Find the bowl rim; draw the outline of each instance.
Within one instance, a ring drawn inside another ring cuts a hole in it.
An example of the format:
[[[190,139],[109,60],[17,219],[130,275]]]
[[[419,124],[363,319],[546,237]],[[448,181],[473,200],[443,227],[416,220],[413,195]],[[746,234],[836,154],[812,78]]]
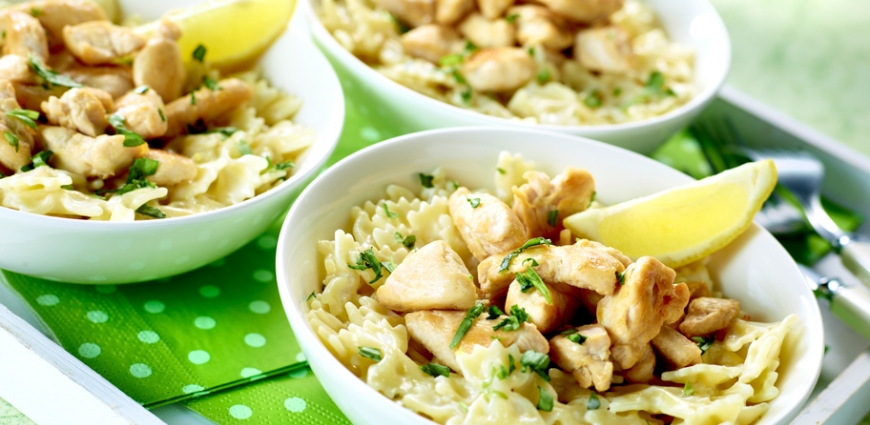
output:
[[[299,195],[298,202],[294,203],[281,226],[276,253],[276,280],[282,305],[302,351],[313,350],[318,354],[319,361],[327,361],[329,369],[339,374],[345,385],[350,384],[355,390],[378,396],[390,403],[396,404],[348,370],[328,349],[311,327],[300,307],[300,301],[296,301],[290,291],[288,260],[287,252],[292,243],[289,239],[290,233],[295,231],[292,223],[305,216],[295,217],[300,214],[298,205],[304,205],[307,195],[316,191],[317,182],[329,178],[348,163],[379,149],[388,149],[394,145],[408,142],[418,138],[442,135],[446,137],[458,133],[521,132],[530,136],[566,139],[594,144],[605,150],[620,151],[620,155],[624,154],[642,157],[647,160],[655,161],[647,157],[629,150],[581,136],[538,129],[513,129],[502,126],[467,126],[428,130],[395,137],[380,143],[368,146],[344,158],[321,174]],[[800,396],[797,404],[789,411],[780,412],[777,423],[784,424],[799,414],[801,408],[809,398],[820,376],[823,360],[823,343],[816,348],[809,346],[801,359],[808,358],[812,363],[810,370],[802,370],[802,373],[809,373],[814,377],[806,392]],[[824,341],[824,329],[819,304],[811,297],[807,297],[808,314],[805,318],[799,317],[799,321],[807,330],[816,332],[820,343]],[[749,227],[760,233],[754,237],[774,238],[768,231],[753,221]],[[436,423],[407,409],[400,409],[420,419],[420,423]],[[794,271],[801,273],[792,259]],[[314,345],[302,343],[306,341],[314,341]],[[677,170],[672,171],[684,174]]]
[[[292,38],[294,43],[301,43],[315,55],[319,55],[329,71],[320,77],[329,81],[329,85],[337,88],[337,95],[333,100],[331,112],[335,114],[339,126],[320,141],[320,134],[315,135],[315,141],[302,155],[307,154],[319,142],[325,151],[322,157],[305,158],[312,166],[298,173],[294,173],[289,178],[265,192],[235,204],[210,211],[165,219],[155,220],[113,221],[69,218],[27,212],[0,206],[0,221],[13,221],[35,225],[44,225],[49,224],[61,226],[65,223],[75,226],[83,226],[87,230],[104,230],[126,228],[144,229],[178,225],[197,220],[220,220],[227,216],[235,214],[237,210],[253,206],[267,201],[288,191],[292,191],[317,174],[335,150],[341,135],[345,119],[345,98],[338,76],[326,57],[315,45],[304,29],[292,26],[288,21],[288,26],[258,58],[256,64],[284,37]],[[303,109],[306,102],[303,98]]]
[[[724,67],[717,69],[715,82],[706,87],[684,104],[664,114],[643,120],[612,124],[580,125],[562,125],[530,123],[525,121],[487,115],[481,112],[463,108],[432,98],[403,85],[378,72],[363,62],[338,43],[334,36],[324,27],[316,12],[315,3],[320,0],[303,0],[305,13],[312,36],[332,55],[366,80],[374,79],[379,83],[422,102],[427,106],[455,116],[462,116],[476,120],[475,125],[488,126],[494,125],[546,130],[558,132],[574,132],[589,137],[593,137],[605,134],[642,129],[664,123],[668,123],[705,105],[717,94],[724,85],[730,70],[732,55],[732,49],[727,28],[716,10],[708,0],[698,0],[694,2],[714,19],[716,39],[724,45]]]

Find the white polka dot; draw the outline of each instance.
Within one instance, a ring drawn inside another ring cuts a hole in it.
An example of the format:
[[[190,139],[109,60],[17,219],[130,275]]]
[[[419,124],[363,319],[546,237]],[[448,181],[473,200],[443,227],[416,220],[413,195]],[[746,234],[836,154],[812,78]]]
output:
[[[257,314],[266,314],[270,312],[271,308],[270,304],[268,302],[261,300],[254,300],[249,305],[249,309],[253,312]]]
[[[105,323],[108,319],[108,315],[104,311],[98,310],[94,310],[86,312],[86,318],[90,321],[94,323]]]
[[[307,367],[287,373],[289,374],[287,375],[293,378],[298,379],[306,377],[308,374],[309,369]]]
[[[365,127],[360,130],[360,137],[365,140],[369,142],[376,142],[382,140],[382,136],[378,130],[372,127]]]
[[[274,275],[271,271],[263,269],[258,269],[253,274],[253,278],[258,281],[266,283],[270,282],[274,279]]]
[[[302,412],[307,408],[307,404],[302,398],[296,397],[289,397],[284,402],[284,407],[289,411],[294,413],[298,413]]]
[[[252,347],[258,348],[264,346],[266,343],[266,339],[263,335],[256,333],[250,333],[244,336],[244,340],[246,344]]]
[[[87,342],[79,346],[78,352],[81,357],[88,358],[95,358],[101,354],[101,347],[94,343]]]
[[[180,265],[186,263],[190,260],[190,257],[188,256],[183,256],[181,257],[180,257],[175,260],[175,264]]]
[[[59,298],[55,295],[51,294],[43,294],[45,295],[40,295],[37,299],[38,304],[45,306],[54,306],[60,302]]]
[[[153,344],[159,341],[160,339],[159,335],[156,332],[148,330],[143,330],[138,333],[137,336],[140,341],[147,344]]]
[[[147,364],[141,363],[138,363],[131,365],[129,370],[131,374],[135,377],[140,378],[144,378],[148,377],[152,374],[152,370]]]
[[[199,292],[203,297],[208,298],[214,298],[220,295],[221,292],[220,289],[215,286],[211,285],[205,285],[199,288]]]
[[[261,375],[263,373],[259,369],[253,368],[248,367],[241,370],[240,375],[243,378],[249,378],[254,377],[258,375]]]
[[[198,329],[208,330],[213,328],[216,326],[216,322],[213,318],[206,316],[201,316],[194,319],[194,324]]]
[[[302,362],[308,360],[303,352],[299,352],[295,357],[297,361]]]
[[[147,265],[142,261],[135,261],[131,263],[130,263],[128,267],[131,270],[142,270]]]
[[[163,312],[165,310],[165,306],[162,302],[155,300],[145,302],[144,307],[145,311],[149,313],[156,314]]]
[[[221,258],[209,264],[210,266],[215,267],[220,267],[225,265],[226,264],[226,260],[225,258]]]
[[[200,242],[204,242],[208,241],[211,237],[211,231],[207,230],[202,232],[198,235],[198,239]]]
[[[102,282],[107,280],[108,279],[104,276],[100,275],[94,275],[89,277],[88,276],[88,280],[94,282]]]
[[[195,350],[188,353],[188,359],[190,362],[198,365],[206,363],[210,360],[210,354],[203,350]]]
[[[277,240],[274,236],[268,235],[264,235],[257,240],[257,244],[261,249],[268,250],[274,249],[277,245]]]
[[[204,390],[205,388],[199,385],[195,384],[188,384],[190,385],[185,385],[182,389],[182,390],[185,394],[189,394],[199,392]]]
[[[253,412],[251,408],[245,405],[239,404],[229,407],[229,413],[233,418],[240,419],[247,419],[251,417]]]
[[[165,239],[161,241],[160,240],[159,246],[158,246],[160,250],[168,250],[172,248],[173,246],[173,241],[170,239]]]

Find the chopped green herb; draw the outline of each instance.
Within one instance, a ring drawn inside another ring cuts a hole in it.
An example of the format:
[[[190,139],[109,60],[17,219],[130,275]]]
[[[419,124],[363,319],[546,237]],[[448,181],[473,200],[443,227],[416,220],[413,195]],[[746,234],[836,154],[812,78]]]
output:
[[[541,237],[530,239],[519,248],[506,256],[501,263],[498,271],[502,272],[508,269],[512,260],[518,255],[527,249],[537,246],[542,245],[552,245],[552,241],[548,239]]]
[[[549,412],[553,410],[554,404],[554,400],[552,396],[549,392],[544,390],[543,388],[539,386],[539,399],[536,407],[539,410]]]
[[[41,166],[49,166],[47,162],[54,153],[50,150],[45,150],[32,156],[31,163],[22,167],[21,170],[23,172],[29,171]]]
[[[274,169],[280,171],[286,171],[287,169],[291,169],[295,167],[295,164],[291,161],[286,161],[284,162],[278,163],[274,165]]]
[[[316,298],[315,292],[313,290],[312,292],[306,299],[306,301],[313,299],[311,298]]]
[[[191,102],[190,100],[191,105],[196,105],[197,102],[196,101],[195,91],[194,91],[190,93],[191,97]]]
[[[664,86],[664,75],[659,71],[653,71],[650,75],[645,85],[646,88],[651,89],[658,91],[662,90]]]
[[[506,172],[503,168],[499,167],[497,167],[497,172],[500,174],[505,175],[506,173]]]
[[[597,410],[600,406],[600,401],[596,393],[592,393],[589,398],[586,405],[588,411],[589,410]]]
[[[392,21],[393,21],[396,26],[397,32],[399,32],[399,34],[404,34],[411,30],[410,29],[409,27],[399,20],[393,15],[389,13],[387,13],[387,14]]]
[[[553,210],[549,212],[548,211],[547,221],[549,225],[553,227],[557,227],[558,217],[559,213],[558,210]]]
[[[686,382],[685,384],[682,392],[684,396],[691,396],[694,394],[694,390],[693,385],[691,382]]]
[[[203,85],[209,89],[213,91],[220,91],[222,88],[219,86],[217,81],[211,78],[207,77],[203,77]]]
[[[134,161],[129,170],[128,179],[128,183],[132,180],[141,179],[155,174],[159,166],[159,161],[147,158],[136,158]]]
[[[487,320],[493,320],[505,314],[499,307],[495,305],[491,305],[488,309],[487,311],[488,313]]]
[[[551,294],[550,294],[549,290],[542,280],[540,276],[533,268],[529,267],[525,272],[518,272],[516,275],[516,279],[520,287],[521,292],[525,293],[532,288],[536,288],[544,298],[548,304],[552,304]]]
[[[6,30],[3,30],[2,33],[2,39],[6,40],[4,39],[6,39],[6,34],[7,36]]]
[[[125,117],[117,113],[110,116],[108,120],[110,125],[115,129],[116,133],[124,136],[124,140],[123,145],[126,147],[133,147],[141,145],[145,143],[144,137],[128,129],[125,124]]]
[[[9,131],[5,131],[4,136],[8,143],[16,149],[14,150],[18,153],[20,145],[19,141],[20,141],[18,136]]]
[[[158,219],[162,219],[166,217],[164,213],[158,208],[146,205],[141,205],[135,212]]]
[[[138,87],[132,91],[136,94],[143,94],[147,93],[150,89],[147,85],[143,85]]]
[[[471,103],[472,97],[472,93],[471,88],[467,86],[464,90],[460,92],[460,96],[462,100],[465,104],[470,105]]]
[[[449,377],[450,371],[449,367],[432,363],[428,363],[430,364],[420,366],[420,369],[425,373],[433,377],[441,376],[445,377]]]
[[[462,84],[467,84],[467,82],[462,75],[458,70],[453,70],[452,75],[457,83]]]
[[[593,191],[593,193],[591,197],[590,198],[589,205],[586,207],[589,208],[595,200],[597,193],[597,191]]]
[[[536,373],[546,381],[550,381],[550,378],[547,372],[548,367],[550,363],[550,359],[548,355],[543,353],[537,352],[533,350],[529,350],[524,352],[520,360],[522,371],[527,372],[532,371]]]
[[[32,55],[29,58],[29,63],[32,70],[49,85],[56,86],[63,86],[73,88],[78,88],[83,86],[66,76],[58,74],[58,73],[45,67],[41,61],[41,60]]]
[[[359,346],[359,354],[363,357],[367,358],[376,362],[382,361],[382,353],[380,349],[375,348],[371,347]]]
[[[587,340],[587,337],[582,335],[578,333],[573,333],[575,334],[568,335],[567,338],[569,341],[574,342],[581,345]]]
[[[467,53],[471,53],[479,49],[475,44],[468,40],[467,39],[464,48],[464,52]]]
[[[543,84],[550,80],[551,76],[550,71],[549,69],[542,69],[537,75],[536,79],[539,84]]]
[[[479,207],[480,203],[480,198],[468,198],[466,195],[466,199],[469,203],[473,209],[475,209]]]
[[[381,266],[387,270],[388,272],[393,273],[397,267],[397,265],[394,261],[392,256],[391,254],[389,261],[390,262],[380,262]]]
[[[711,336],[704,337],[696,336],[691,338],[693,342],[695,342],[701,351],[702,355],[710,348],[715,341],[715,337]]]
[[[625,281],[625,273],[623,272],[615,272],[616,276],[617,284],[617,286],[621,286],[624,285]]]
[[[381,204],[384,211],[387,217],[393,219],[398,218],[401,216],[397,213],[391,212],[389,209],[388,205],[386,203],[382,203],[384,204]]]
[[[464,59],[463,55],[459,54],[451,54],[442,57],[439,61],[439,65],[446,67],[452,67],[458,65],[462,63]]]
[[[613,91],[613,96],[616,97],[620,96],[622,92],[622,88],[620,87],[616,87]]]
[[[230,137],[235,133],[239,131],[239,129],[234,127],[228,126],[230,127],[222,127],[216,128],[209,130],[204,128],[194,127],[188,127],[188,134],[210,134],[217,133],[221,135],[224,140]]]
[[[830,346],[826,344],[824,347],[824,351],[823,355],[826,355],[828,352],[830,348]],[[703,352],[702,353],[703,355]]]
[[[595,109],[601,107],[603,103],[603,98],[601,94],[597,89],[592,92],[584,98],[584,104],[589,107]]]
[[[529,47],[527,50],[529,56],[535,56],[535,51],[534,47]]]
[[[162,108],[158,108],[158,112],[160,117],[162,121],[162,122],[166,122],[166,117]]]
[[[496,331],[501,329],[505,331],[514,331],[518,330],[522,323],[527,322],[529,318],[528,313],[521,307],[517,305],[513,305],[510,310],[510,315],[492,328]]]
[[[465,412],[468,412],[468,407],[465,403],[461,402],[457,402],[458,406]]]
[[[454,191],[458,189],[459,187],[458,182],[452,180],[448,182],[448,184],[449,188]]]
[[[192,54],[193,59],[201,63],[205,61],[204,60],[207,50],[206,48],[203,44],[199,44],[195,49]]]
[[[398,232],[394,232],[394,239],[397,243],[401,243],[404,246],[409,249],[413,248],[416,242],[416,238],[413,234],[406,237],[404,237]]]
[[[484,311],[484,306],[482,303],[478,303],[470,309],[468,311],[459,326],[449,346],[450,350],[456,348],[464,337],[472,325],[474,320],[478,318]]]
[[[242,155],[253,155],[253,153],[252,149],[248,143],[244,140],[240,140],[237,144],[237,148],[241,154]]]
[[[40,113],[32,110],[24,109],[16,108],[18,109],[13,109],[6,113],[6,115],[17,119],[32,129],[36,129],[37,125],[36,120],[40,119]]]
[[[433,183],[434,176],[421,173],[418,173],[420,180],[422,186],[426,188],[432,188],[434,187],[432,181]]]
[[[664,94],[667,96],[677,96],[676,92],[675,92],[669,87],[665,89]]]
[[[70,184],[71,185],[62,185],[61,188],[67,190],[74,190],[74,186]]]
[[[31,8],[30,12],[33,17],[39,17],[42,13],[42,11],[36,8]]]
[[[377,259],[373,252],[373,248],[370,248],[360,253],[357,259],[356,265],[348,265],[349,268],[356,270],[364,270],[371,269],[375,274],[375,278],[367,283],[372,284],[379,280],[382,276],[381,264]]]
[[[514,23],[520,16],[519,14],[515,13],[510,15],[505,18],[508,23]]]

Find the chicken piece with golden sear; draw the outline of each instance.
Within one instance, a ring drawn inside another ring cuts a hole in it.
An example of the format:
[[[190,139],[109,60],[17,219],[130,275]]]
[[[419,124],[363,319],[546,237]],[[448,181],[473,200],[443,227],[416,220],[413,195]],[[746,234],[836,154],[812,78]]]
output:
[[[160,95],[155,91],[151,89],[147,89],[143,92],[135,91],[128,93],[117,100],[115,107],[114,114],[118,115],[124,118],[127,129],[136,133],[146,139],[151,139],[161,137],[167,130],[167,119],[164,111],[165,107]]]
[[[435,21],[437,24],[450,26],[454,24],[461,19],[474,8],[474,0],[435,0]]]
[[[154,175],[147,176],[147,180],[152,182],[159,186],[168,187],[194,179],[197,174],[197,167],[194,161],[187,157],[175,153],[160,149],[148,149],[141,157],[148,158],[160,162]]]
[[[408,55],[426,60],[434,64],[438,64],[443,57],[461,50],[462,46],[461,39],[454,29],[450,27],[439,25],[430,24],[421,26],[409,31],[401,36],[400,41],[405,52]]]
[[[377,289],[377,298],[380,303],[391,310],[402,312],[421,310],[466,310],[474,306],[477,299],[477,289],[473,283],[471,275],[459,255],[454,252],[446,242],[439,240],[430,243],[410,253],[387,278],[384,285]]]
[[[513,4],[513,0],[476,0],[477,4],[480,11],[483,16],[488,19],[496,19],[502,16],[507,9]]]
[[[515,279],[509,286],[505,303],[505,310],[509,310],[514,305],[523,308],[529,316],[529,322],[535,325],[543,333],[548,333],[560,328],[568,323],[579,305],[579,300],[570,294],[561,292],[553,286],[543,283],[547,291],[551,302],[548,302],[544,295],[535,287],[531,287],[524,291],[519,281]]]
[[[435,10],[435,0],[376,0],[378,7],[387,11],[397,19],[413,28],[432,23],[434,22]]]
[[[32,70],[28,59],[22,56],[11,54],[0,57],[0,80],[5,80],[25,84],[35,84],[37,81],[36,76]]]
[[[15,131],[11,128],[13,126],[8,121],[15,118],[7,117],[4,115],[4,120],[0,124],[0,133],[4,139],[0,141],[0,167],[13,172],[17,172],[23,167],[31,162],[33,143],[32,137],[27,130]]]
[[[536,64],[525,49],[511,47],[481,48],[462,63],[461,72],[468,84],[475,90],[483,92],[507,92],[516,90],[532,80],[536,74]]]
[[[92,21],[63,27],[63,39],[68,50],[77,58],[85,64],[92,65],[110,64],[118,60],[131,56],[142,48],[145,44],[146,40],[129,28],[117,26],[108,21]]]
[[[608,16],[623,7],[623,0],[538,0],[536,1],[546,6],[551,10],[573,21],[588,23]]]
[[[100,89],[110,94],[113,99],[120,97],[135,88],[131,68],[124,66],[85,66],[78,62],[72,54],[65,50],[51,56],[47,65],[57,72],[66,76],[76,82],[85,86]]]
[[[689,292],[685,284],[672,284],[676,273],[653,257],[642,257],[626,269],[623,278],[624,283],[611,295],[606,296],[597,304],[597,321],[606,328],[614,342],[613,353],[614,358],[622,369],[631,368],[643,355],[645,346],[658,334],[663,325],[675,322],[681,317],[688,302]]]
[[[565,331],[550,340],[550,357],[562,370],[571,373],[580,386],[587,389],[594,385],[596,391],[602,392],[607,391],[610,387],[613,374],[613,364],[610,360],[610,352],[611,340],[606,330],[601,325],[585,325]]]
[[[692,300],[689,304],[687,314],[679,327],[680,332],[689,337],[708,335],[729,326],[732,322],[740,314],[740,306],[739,301],[730,299],[706,297],[700,297]]]
[[[609,26],[605,27],[595,28],[583,30],[577,33],[575,48],[575,56],[583,66],[590,70],[599,72],[626,73],[633,69],[636,61],[631,47],[630,38],[627,32],[617,26]]]
[[[138,86],[148,86],[160,96],[163,102],[170,102],[180,97],[187,77],[180,48],[176,42],[180,36],[180,30],[171,21],[163,20],[160,25],[156,35],[148,40],[144,47],[139,51],[134,60],[132,70],[134,83]]]
[[[502,18],[492,19],[488,19],[478,13],[473,13],[459,24],[458,28],[459,32],[475,45],[481,48],[512,47],[514,44],[516,31],[513,24]]]
[[[617,275],[623,272],[630,263],[629,259],[617,251],[596,242],[585,240],[581,240],[572,245],[562,246],[545,245],[529,248],[512,259],[504,271],[501,266],[504,259],[511,252],[504,252],[498,255],[494,255],[481,262],[478,268],[478,277],[481,289],[485,296],[490,299],[498,298],[505,294],[516,273],[525,272],[531,261],[526,261],[531,258],[540,265],[535,269],[543,281],[553,284],[561,283],[577,288],[589,289],[603,295],[613,294],[617,285]]]
[[[701,363],[701,350],[696,343],[690,340],[679,332],[668,326],[662,326],[661,331],[650,341],[655,348],[675,369],[679,369],[688,366]]]
[[[48,59],[49,55],[48,43],[46,33],[44,29],[38,20],[29,14],[16,11],[10,11],[0,14],[0,27],[4,35],[2,55],[8,55],[12,54],[27,58],[31,57],[44,63]]]
[[[586,171],[578,168],[568,167],[564,172],[551,181],[545,173],[534,171],[525,172],[523,176],[528,182],[519,187],[513,187],[514,199],[513,210],[525,225],[528,231],[526,238],[541,236],[551,238],[558,236],[559,229],[564,218],[584,210],[588,207],[595,192],[594,178]]]
[[[16,11],[32,15],[37,18],[47,34],[49,45],[52,49],[63,45],[63,27],[93,21],[108,20],[106,14],[96,2],[87,0],[36,0],[17,5],[10,8]]]
[[[643,353],[639,360],[630,368],[624,371],[622,375],[628,382],[635,383],[648,383],[653,380],[656,363],[656,356],[651,344],[648,343],[643,349]]]
[[[495,196],[483,193],[472,193],[466,188],[462,187],[458,189],[450,196],[448,204],[450,214],[460,234],[474,256],[479,260],[486,259],[492,255],[512,250],[522,245],[525,241],[526,229],[509,206]]]
[[[566,27],[563,19],[546,8],[538,5],[521,5],[512,7],[508,10],[507,15],[514,18],[517,25],[517,39],[523,46],[534,46],[539,45],[554,51],[560,51],[569,47],[575,42],[571,33]]]
[[[64,93],[60,98],[53,96],[41,104],[41,108],[50,123],[56,125],[75,130],[88,136],[95,137],[103,133],[108,125],[107,112],[113,108],[114,102],[109,94],[98,89],[84,87],[82,88],[74,88]]]
[[[183,133],[188,125],[192,125],[201,119],[206,123],[212,122],[234,110],[249,100],[254,92],[250,84],[235,78],[229,78],[218,81],[218,89],[214,90],[207,87],[203,87],[166,105],[165,114],[168,126],[165,136],[172,137]]]
[[[433,354],[438,361],[456,371],[460,369],[455,356],[457,351],[471,353],[475,345],[490,346],[496,339],[505,347],[515,345],[523,352],[529,350],[545,353],[549,351],[549,343],[533,324],[523,323],[514,331],[496,330],[492,329],[503,320],[504,316],[491,320],[478,318],[473,324],[455,349],[450,349],[450,344],[466,313],[461,311],[454,311],[428,310],[409,313],[405,316],[405,324],[411,337],[422,345]]]
[[[94,138],[64,127],[50,126],[39,126],[38,131],[38,136],[44,146],[53,152],[51,159],[52,165],[57,168],[88,177],[95,177],[103,179],[114,176],[128,168],[136,157],[142,156],[148,149],[148,144],[142,144],[135,147],[124,147],[124,135],[101,135]]]

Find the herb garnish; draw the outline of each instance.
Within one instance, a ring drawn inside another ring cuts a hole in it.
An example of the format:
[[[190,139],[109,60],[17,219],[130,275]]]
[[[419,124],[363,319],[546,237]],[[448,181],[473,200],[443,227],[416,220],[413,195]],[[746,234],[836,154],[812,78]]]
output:
[[[542,69],[537,75],[536,79],[539,84],[543,84],[550,80],[551,75],[549,69]]]
[[[397,267],[397,265],[394,261],[392,256],[391,254],[389,261],[387,262],[380,262],[381,266],[387,270],[388,272],[393,273]]]
[[[115,129],[116,133],[124,136],[124,140],[123,145],[126,147],[133,147],[141,145],[145,143],[144,137],[128,129],[125,124],[125,117],[117,113],[110,116],[108,120],[110,125]]]
[[[557,210],[553,210],[549,212],[548,211],[547,222],[548,224],[553,227],[557,227],[558,221],[558,217],[559,211]]]
[[[478,318],[484,312],[484,305],[481,303],[477,303],[470,309],[468,311],[459,326],[449,346],[450,349],[454,349],[461,341],[472,325],[474,320]]]
[[[166,217],[164,213],[158,208],[150,206],[144,204],[135,211],[138,213],[155,218],[162,219]]]
[[[408,235],[407,237],[403,237],[400,232],[394,232],[394,239],[397,243],[401,243],[404,246],[409,249],[413,248],[416,242],[416,237],[413,235]]]
[[[122,187],[115,191],[98,191],[99,194],[108,193],[114,193],[121,195],[142,188],[154,188],[157,186],[152,182],[148,181],[146,177],[155,174],[159,165],[159,161],[147,158],[136,158],[130,167],[128,172],[128,176],[126,182]]]
[[[357,259],[356,265],[348,265],[349,268],[362,271],[364,270],[371,269],[375,274],[375,278],[367,283],[372,284],[379,280],[382,276],[381,264],[377,259],[373,252],[373,248],[370,248],[360,253]]]
[[[506,172],[503,168],[499,167],[496,168],[498,169],[496,169],[499,174],[505,175],[506,173]]]
[[[460,96],[464,103],[468,105],[471,105],[472,93],[470,86],[466,86],[466,87],[461,93],[460,91]]]
[[[9,111],[6,115],[17,119],[29,127],[33,129],[37,128],[36,120],[38,120],[40,116],[39,112],[27,109],[16,108]]]
[[[253,153],[252,149],[248,143],[244,140],[240,140],[237,144],[237,148],[241,154],[242,155],[253,155]]]
[[[612,93],[614,97],[616,97],[620,96],[622,92],[622,88],[620,87],[616,87],[613,91]]]
[[[693,385],[692,383],[687,381],[685,384],[682,392],[684,396],[691,396],[694,394],[694,390]]]
[[[445,377],[449,377],[450,371],[449,367],[432,363],[428,363],[430,364],[420,366],[420,369],[425,373],[433,377],[441,376]]]
[[[487,320],[492,320],[506,314],[496,305],[492,305],[488,308],[487,312],[488,312]]]
[[[42,13],[42,11],[36,8],[31,8],[30,12],[33,17],[39,17]]]
[[[204,58],[206,54],[207,50],[205,46],[203,44],[199,44],[195,49],[192,54],[193,59],[201,63],[204,62]]]
[[[69,77],[59,74],[55,71],[49,69],[44,66],[41,60],[32,55],[29,58],[29,63],[32,70],[47,83],[53,86],[63,86],[73,88],[78,88],[83,86]]]
[[[462,84],[467,84],[467,82],[460,72],[458,71],[460,70],[455,70],[451,73],[457,83]]]
[[[597,191],[593,191],[593,193],[591,197],[590,198],[589,205],[587,205],[587,208],[589,208],[595,200],[595,199],[597,195]]]
[[[696,336],[691,338],[693,342],[695,342],[701,351],[702,355],[710,348],[715,341],[715,337],[711,336],[705,337]]]
[[[70,184],[71,185],[62,185],[61,188],[67,190],[74,190],[74,186]]]
[[[21,170],[23,172],[29,171],[41,166],[49,166],[47,162],[54,153],[50,150],[45,150],[32,156],[31,163],[22,167]]]
[[[376,362],[382,361],[382,353],[380,349],[376,348],[363,346],[358,346],[359,354],[363,357],[370,359]]]
[[[547,371],[550,361],[549,355],[543,353],[537,352],[533,350],[529,350],[524,352],[520,360],[523,372],[533,371],[543,378],[546,381],[551,381]]]
[[[211,78],[207,77],[203,77],[203,85],[209,89],[213,91],[219,91],[223,89],[219,86],[217,81]]]
[[[387,217],[393,219],[398,218],[401,216],[397,213],[395,213],[390,211],[388,206],[385,201],[385,203],[381,204],[384,211]]]
[[[518,272],[516,275],[516,279],[520,287],[521,292],[525,293],[533,287],[537,289],[545,299],[548,304],[552,304],[551,296],[548,288],[537,273],[532,267],[538,266],[537,261],[532,258],[528,258],[523,261],[524,266],[528,261],[533,264],[527,268],[525,272]]]
[[[552,396],[549,392],[544,390],[542,387],[538,386],[539,392],[539,399],[536,406],[538,410],[549,412],[553,410],[554,404],[554,400]]]
[[[617,284],[617,286],[621,286],[624,285],[625,281],[625,272],[615,272],[616,276]]]
[[[140,94],[141,95],[147,93],[150,89],[151,88],[146,85],[143,85],[138,87],[132,91],[136,94]]]
[[[512,305],[510,311],[510,315],[492,328],[496,331],[501,329],[505,331],[514,331],[518,330],[522,323],[527,322],[529,318],[529,316],[525,309],[516,305]]]
[[[589,107],[595,109],[601,107],[603,103],[603,97],[600,91],[594,90],[588,95],[584,99],[584,104]]]
[[[501,263],[498,271],[502,272],[508,269],[512,260],[518,255],[527,249],[537,246],[542,245],[552,245],[552,241],[548,239],[541,237],[530,239],[519,248],[506,256]]]
[[[529,56],[533,56],[535,55],[535,51],[534,47],[529,47],[527,50]]]
[[[450,54],[442,57],[439,61],[439,65],[446,67],[456,66],[462,63],[465,57],[461,54],[457,53],[455,54]]]
[[[466,195],[466,199],[469,203],[473,209],[475,209],[479,207],[481,201],[480,198],[468,198]]]
[[[569,341],[574,342],[580,345],[583,345],[587,339],[587,337],[582,335],[578,333],[574,333],[572,334],[566,336],[566,337]]]
[[[19,137],[9,131],[5,131],[4,136],[7,141],[10,145],[14,147],[16,152],[19,152],[19,148],[20,146],[19,141]]]
[[[596,393],[592,393],[589,398],[586,405],[588,411],[589,410],[597,410],[600,406],[600,401]]]
[[[197,101],[196,103],[195,91],[194,91],[190,93],[191,97],[191,105],[196,105]]]
[[[514,23],[520,16],[519,14],[515,13],[510,15],[505,18],[508,23]]]
[[[162,122],[166,122],[166,117],[162,108],[158,108],[158,112],[160,117],[162,121]]]
[[[434,176],[421,173],[418,173],[420,180],[422,186],[426,188],[432,188],[434,187],[432,181],[433,183]]]

